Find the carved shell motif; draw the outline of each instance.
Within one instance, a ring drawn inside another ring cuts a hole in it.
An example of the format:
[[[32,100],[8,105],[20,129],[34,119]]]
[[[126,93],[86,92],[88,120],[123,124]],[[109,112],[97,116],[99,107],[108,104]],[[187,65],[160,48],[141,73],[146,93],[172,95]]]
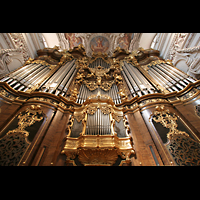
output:
[[[79,161],[84,165],[113,165],[116,161],[118,159],[118,155],[116,150],[114,149],[79,149]]]

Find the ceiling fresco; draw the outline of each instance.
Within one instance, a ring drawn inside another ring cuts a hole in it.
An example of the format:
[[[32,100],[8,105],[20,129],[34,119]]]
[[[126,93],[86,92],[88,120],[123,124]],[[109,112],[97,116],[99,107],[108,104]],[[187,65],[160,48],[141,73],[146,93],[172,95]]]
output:
[[[69,42],[69,47],[72,49],[82,43],[82,39],[80,37],[76,37],[75,34],[76,33],[65,33],[65,37]]]
[[[117,43],[119,47],[123,49],[128,50],[129,48],[130,43],[134,36],[134,33],[125,33],[123,37],[119,38]]]
[[[97,52],[103,53],[107,53],[109,57],[110,55],[111,57],[114,51],[118,46],[123,49],[131,51],[136,48],[138,48],[136,42],[140,36],[140,34],[136,33],[86,33],[64,33],[64,37],[67,44],[67,50],[68,48],[72,49],[82,43],[84,47],[87,55],[90,56],[94,53],[99,53]]]

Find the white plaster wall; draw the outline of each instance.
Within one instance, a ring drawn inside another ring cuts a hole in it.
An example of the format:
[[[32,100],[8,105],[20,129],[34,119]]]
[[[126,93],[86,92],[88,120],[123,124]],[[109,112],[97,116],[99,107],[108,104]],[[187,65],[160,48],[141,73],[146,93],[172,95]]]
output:
[[[48,47],[52,48],[56,45],[57,46],[59,46],[59,41],[56,33],[42,33],[48,45]]]
[[[157,33],[142,33],[141,37],[140,38],[139,47],[141,47],[145,49],[149,49],[152,41],[153,41],[153,39],[156,34]]]

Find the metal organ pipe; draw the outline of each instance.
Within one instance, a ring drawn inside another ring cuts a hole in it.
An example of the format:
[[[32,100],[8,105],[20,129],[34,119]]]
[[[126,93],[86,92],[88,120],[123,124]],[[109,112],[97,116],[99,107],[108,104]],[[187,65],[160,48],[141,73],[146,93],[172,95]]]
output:
[[[13,78],[11,77],[19,76],[25,72],[25,71],[28,72],[28,70],[35,66],[37,64],[32,64],[34,63],[27,65],[16,71],[11,73],[9,76],[9,77]]]
[[[135,67],[132,64],[128,63],[128,65],[125,61],[125,64],[129,70],[132,76],[132,78],[133,76],[137,84],[140,89],[144,94],[153,93],[155,93],[152,91],[155,91],[154,87],[150,84],[140,71]]]
[[[138,96],[142,96],[141,90],[140,89],[134,79],[135,75],[132,74],[134,73],[130,73],[126,66],[126,65],[127,64],[123,65],[123,68],[125,72],[128,77],[128,80],[129,78],[130,82],[133,86],[134,90],[135,90],[136,94],[138,94]]]
[[[184,82],[189,83],[188,80],[191,82],[195,82],[196,80],[191,77],[190,77],[186,74],[181,71],[180,72],[177,68],[173,67],[170,65],[166,63],[164,65],[166,66],[171,70],[178,75],[182,77]]]
[[[130,91],[132,96],[135,97],[136,95],[134,90],[127,77],[125,73],[124,72],[123,70],[122,73],[122,74],[129,88],[129,92]]]
[[[169,75],[167,76],[169,76],[174,80],[176,84],[175,84],[178,88],[183,89],[184,87],[178,83],[180,83],[180,78],[175,76],[170,72],[164,68],[163,67],[161,64],[156,66],[158,67],[157,68],[163,72],[164,73]]]
[[[72,69],[74,64],[75,60],[68,62],[59,69],[42,87],[41,85],[41,89],[44,93],[45,92],[53,93],[55,90],[56,95],[57,95],[61,92],[63,87],[64,87],[64,83],[66,83],[69,79],[69,78],[73,71]],[[67,91],[67,88],[63,89]]]
[[[26,91],[28,88],[27,86],[31,87],[33,85],[29,85],[36,81],[37,77],[43,73],[46,69],[46,66],[44,66],[41,64],[34,64],[32,63],[10,74],[9,73],[9,77],[6,77],[1,80],[2,81],[6,81],[9,85],[13,87],[13,89]]]
[[[175,80],[179,81],[179,83],[183,85],[185,88],[189,82],[187,80],[186,84],[184,81],[184,77],[181,76],[176,73],[175,72],[169,69],[170,68],[163,64],[160,64],[160,67],[164,68],[162,69],[164,70],[170,74],[171,74],[171,76],[175,78]],[[173,72],[173,75],[172,73]]]
[[[37,65],[32,65],[31,68],[28,69],[23,71],[23,72],[20,73],[16,75],[16,79],[19,81],[26,77],[32,73],[39,67],[42,65],[40,64],[35,64]],[[14,76],[13,78],[15,78]]]
[[[156,69],[156,72],[160,74],[163,78],[167,80],[166,85],[167,85],[171,88],[176,91],[180,91],[181,88],[182,90],[181,86],[176,84],[176,81],[171,78],[168,74],[164,72],[160,69],[156,66],[158,65],[152,66],[152,67],[155,71]]]
[[[14,76],[18,74],[24,70],[32,66],[34,64],[30,64],[28,65],[27,65],[21,68],[22,69],[17,69],[17,70],[11,73],[5,77],[0,80],[3,82],[4,82],[8,80]]]
[[[136,89],[135,91],[136,87],[136,84],[132,79],[130,76],[130,75],[125,67],[123,65],[123,74],[125,74],[125,76],[124,76],[127,81],[128,79],[127,83],[129,83],[129,87],[132,88],[132,94],[134,92],[136,95]]]

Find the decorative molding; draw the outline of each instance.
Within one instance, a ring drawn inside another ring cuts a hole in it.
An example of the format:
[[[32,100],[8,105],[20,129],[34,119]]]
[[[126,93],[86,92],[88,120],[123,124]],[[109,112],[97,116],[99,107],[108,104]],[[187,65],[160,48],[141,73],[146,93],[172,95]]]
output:
[[[134,36],[130,43],[129,47],[129,51],[131,52],[139,48],[139,43],[142,33],[134,33]]]
[[[24,61],[28,60],[31,54],[29,50],[26,42],[22,34],[23,33],[9,33],[13,42],[14,42],[15,47],[21,49],[24,59]]]
[[[23,59],[22,53],[20,48],[16,49],[1,49],[0,52],[0,76],[2,76],[10,72],[10,71],[8,67],[9,64],[12,63],[13,59],[17,59],[18,60],[23,64],[24,60]]]
[[[63,33],[56,33],[58,38],[59,42],[60,49],[65,50],[69,50],[69,41],[65,38],[65,34]]]
[[[191,53],[195,52],[200,51],[200,44],[199,46],[189,47],[191,48],[179,49],[176,51],[179,53]]]
[[[176,52],[180,49],[181,49],[184,43],[187,38],[187,35],[190,33],[176,33],[170,47],[169,54],[169,59],[173,61],[175,56],[176,56]]]

